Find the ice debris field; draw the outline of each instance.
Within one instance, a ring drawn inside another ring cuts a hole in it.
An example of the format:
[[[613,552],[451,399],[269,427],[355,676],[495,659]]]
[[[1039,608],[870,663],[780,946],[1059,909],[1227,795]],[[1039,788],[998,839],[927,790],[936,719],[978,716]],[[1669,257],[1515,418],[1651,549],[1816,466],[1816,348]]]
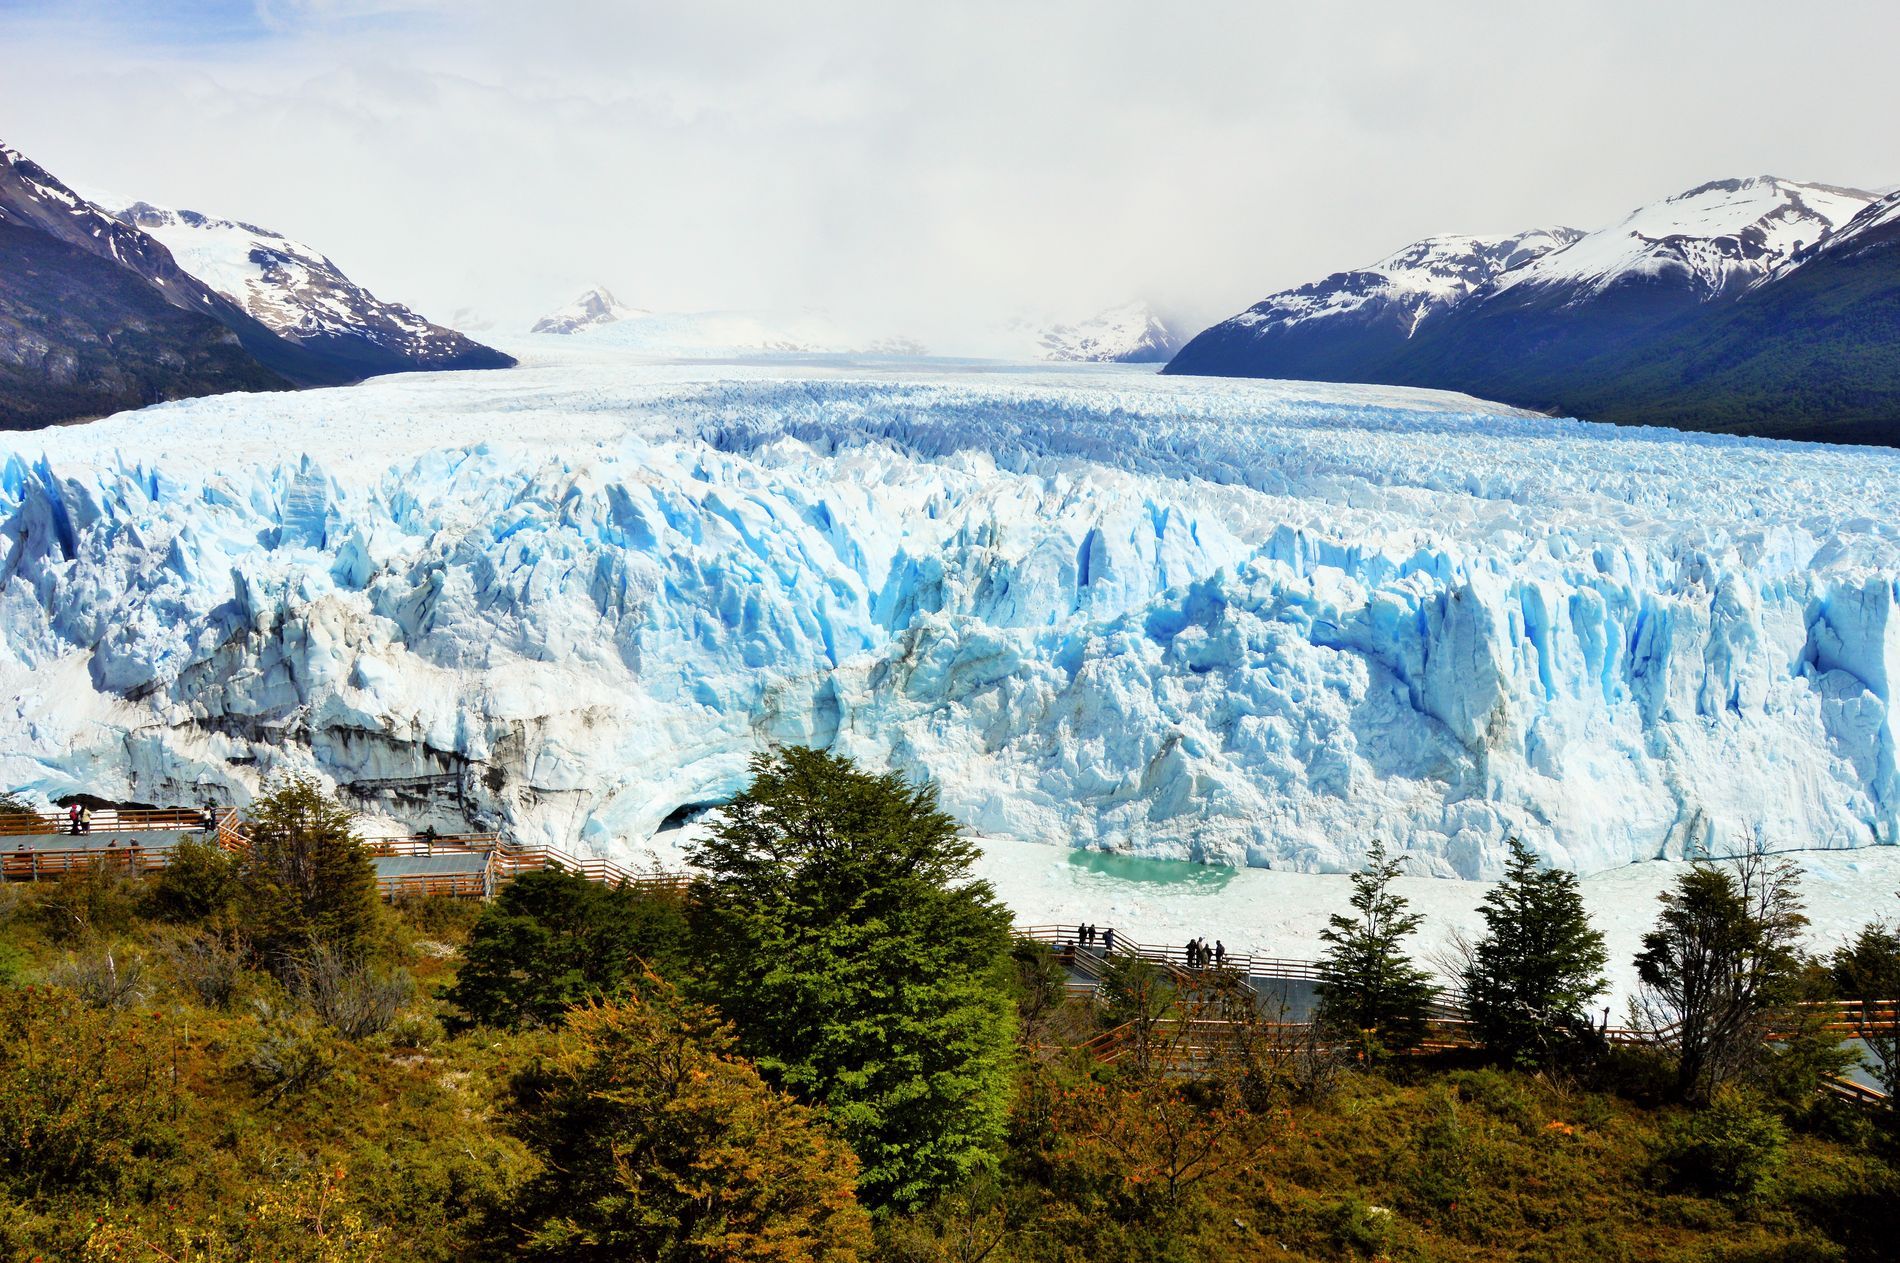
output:
[[[733,792],[752,754],[774,742],[809,742],[938,780],[947,806],[985,836],[1310,872],[1351,869],[1374,837],[1405,850],[1419,876],[1488,876],[1512,834],[1583,872],[1702,850],[1890,846],[1900,823],[1892,685],[1900,673],[1900,453],[1627,430],[1535,417],[1452,394],[1386,388],[1158,377],[1151,370],[861,362],[650,363],[616,350],[532,348],[515,372],[394,376],[346,389],[196,400],[0,440],[0,783],[50,795],[80,788],[150,803],[245,797],[274,768],[309,768],[410,824],[473,825],[633,856],[660,827]]]

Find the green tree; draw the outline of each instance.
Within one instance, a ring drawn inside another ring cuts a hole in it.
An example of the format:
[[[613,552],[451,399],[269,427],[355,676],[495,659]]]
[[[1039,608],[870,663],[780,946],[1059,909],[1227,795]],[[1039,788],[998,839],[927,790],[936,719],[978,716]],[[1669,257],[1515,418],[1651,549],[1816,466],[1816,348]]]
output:
[[[522,874],[507,885],[474,926],[456,982],[444,995],[471,1023],[513,1028],[557,1025],[569,1007],[587,1000],[623,995],[640,974],[642,962],[664,973],[683,961],[687,922],[681,897],[608,887],[556,868]]]
[[[1719,1087],[1761,1068],[1767,1055],[1770,1011],[1796,997],[1802,974],[1797,942],[1805,924],[1793,867],[1755,853],[1730,870],[1698,862],[1660,897],[1663,910],[1634,961],[1643,988],[1634,1004],[1637,1021],[1677,1056],[1676,1092],[1684,1100],[1706,1102]]]
[[[526,1257],[570,1261],[637,1259],[654,1263],[855,1263],[870,1246],[870,1221],[854,1196],[855,1157],[826,1131],[819,1115],[770,1087],[736,1052],[733,1035],[711,1010],[683,1003],[671,987],[650,974],[637,996],[571,1009],[556,1052],[517,1075],[508,1112],[509,1126],[543,1161],[543,1173],[526,1188],[512,1216],[527,1230]]]
[[[192,925],[220,922],[231,909],[239,893],[239,863],[237,857],[206,838],[186,836],[174,845],[153,891],[154,909],[167,920]]]
[[[1463,979],[1467,1010],[1480,1039],[1497,1055],[1520,1062],[1542,1065],[1573,1047],[1592,1030],[1587,1008],[1606,986],[1603,972],[1608,959],[1602,935],[1590,925],[1574,873],[1543,867],[1534,852],[1514,838],[1505,878],[1487,894],[1480,911],[1487,929],[1474,945]]]
[[[801,747],[754,759],[752,784],[725,809],[722,821],[689,857],[707,876],[696,887],[696,929],[714,997],[740,1029],[742,1045],[768,1077],[809,1103],[822,1104],[860,1156],[864,1196],[875,1205],[913,1206],[992,1166],[1009,1105],[1012,1016],[1006,981],[1009,919],[988,884],[969,875],[976,850],[938,806],[934,787],[912,785],[897,774],[871,775],[846,760]]]
[[[318,942],[340,956],[353,957],[363,953],[378,918],[378,897],[372,861],[353,832],[353,814],[310,777],[289,776],[273,781],[246,811],[251,845],[238,862],[238,908],[255,950],[276,969],[287,965]]]
[[[1852,942],[1837,949],[1830,962],[1831,979],[1840,998],[1855,1004],[1855,1029],[1869,1049],[1868,1066],[1888,1095],[1887,1124],[1891,1131],[1900,1115],[1900,934],[1891,925],[1876,923],[1865,926]]]
[[[1390,858],[1382,842],[1374,841],[1364,868],[1352,876],[1354,915],[1333,914],[1321,936],[1329,945],[1320,963],[1318,1019],[1325,1027],[1359,1036],[1369,1056],[1382,1049],[1403,1049],[1421,1040],[1435,989],[1428,974],[1410,961],[1400,946],[1422,924],[1422,915],[1408,911],[1408,902],[1389,888],[1401,871],[1399,861]]]

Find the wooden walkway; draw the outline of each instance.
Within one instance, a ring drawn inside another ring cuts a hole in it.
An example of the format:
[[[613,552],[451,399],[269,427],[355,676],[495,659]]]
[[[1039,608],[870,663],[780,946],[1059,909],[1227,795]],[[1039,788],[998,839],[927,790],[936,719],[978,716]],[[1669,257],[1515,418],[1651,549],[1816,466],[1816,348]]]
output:
[[[92,811],[89,831],[74,833],[69,814],[0,816],[0,881],[38,881],[89,868],[143,876],[162,871],[182,837],[212,838],[225,852],[244,853],[251,842],[235,809],[216,809],[208,826],[202,809],[121,810],[105,808]],[[674,871],[637,871],[603,858],[583,858],[556,847],[525,847],[496,833],[423,834],[361,839],[377,866],[377,886],[384,899],[427,897],[492,899],[504,885],[525,873],[557,868],[603,884],[677,893],[690,889],[692,874]],[[1103,926],[1087,944],[1079,924],[1039,924],[1015,928],[1016,938],[1050,947],[1070,974],[1069,994],[1098,1001],[1110,959],[1149,961],[1177,987],[1227,979],[1262,999],[1253,980],[1319,981],[1321,967],[1314,961],[1231,951],[1210,968],[1191,960],[1186,946],[1144,944]],[[1194,1017],[1174,1017],[1143,1024],[1128,1023],[1095,1036],[1082,1047],[1106,1065],[1120,1062],[1143,1040],[1188,1070],[1228,1056],[1243,1039],[1263,1038],[1281,1046],[1314,1040],[1312,1022],[1275,1020],[1241,1023]],[[1849,1039],[1900,1028],[1900,1000],[1824,1002],[1802,1006],[1827,1010],[1821,1029]],[[1463,1014],[1443,1003],[1436,1006],[1418,1052],[1428,1054],[1478,1047]],[[1884,1093],[1844,1078],[1833,1078],[1822,1089],[1841,1099],[1871,1107],[1886,1107]],[[1648,1044],[1667,1040],[1668,1033],[1605,1027],[1603,1034],[1612,1044]]]

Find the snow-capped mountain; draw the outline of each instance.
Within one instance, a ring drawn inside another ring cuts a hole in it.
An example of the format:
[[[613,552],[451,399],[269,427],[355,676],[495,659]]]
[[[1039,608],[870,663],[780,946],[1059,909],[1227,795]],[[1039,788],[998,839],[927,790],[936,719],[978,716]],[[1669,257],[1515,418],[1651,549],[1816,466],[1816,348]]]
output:
[[[162,244],[106,214],[19,152],[0,145],[0,428],[27,428],[196,394],[288,388],[300,357],[240,311],[180,268]]]
[[[643,310],[622,305],[605,287],[595,287],[586,291],[569,304],[543,317],[532,326],[531,332],[542,334],[570,335],[601,326],[651,314]]]
[[[1804,247],[1816,245],[1877,199],[1872,192],[1763,176],[1711,182],[1635,210],[1614,226],[1584,235],[1565,247],[1499,274],[1494,294],[1561,291],[1563,303],[1576,305],[1628,284],[1665,284],[1684,289],[1703,302],[1735,294],[1770,277]]]
[[[1504,273],[1571,244],[1584,234],[1575,229],[1559,227],[1506,236],[1435,236],[1416,242],[1367,268],[1333,274],[1323,280],[1271,296],[1233,318],[1233,324],[1264,334],[1287,331],[1301,325],[1351,323],[1367,327],[1386,327],[1408,338],[1426,321],[1463,303]]]
[[[1794,266],[1802,265],[1824,252],[1836,258],[1843,258],[1861,253],[1889,241],[1900,227],[1900,190],[1891,190],[1865,206],[1850,220],[1830,235],[1810,248],[1799,251],[1794,260]]]
[[[114,210],[117,218],[165,245],[181,268],[232,301],[274,333],[327,358],[360,366],[365,374],[390,371],[498,368],[510,366],[514,360],[453,330],[429,322],[402,304],[382,300],[349,279],[331,260],[309,246],[251,224],[208,216],[192,210],[172,210],[141,201]]]
[[[1664,366],[1654,349],[1690,345],[1699,322],[1722,322],[1730,306],[1784,283],[1878,199],[1868,191],[1763,177],[1712,182],[1637,209],[1609,228],[1582,234],[1567,229],[1526,235],[1521,251],[1473,254],[1465,238],[1431,239],[1363,272],[1346,273],[1272,296],[1189,340],[1166,372],[1375,382],[1455,389],[1528,407],[1621,421],[1732,428],[1795,437],[1847,437],[1811,428],[1843,399],[1831,381],[1789,376],[1783,397],[1752,417],[1739,416],[1731,391],[1687,360]],[[1890,413],[1900,440],[1900,401],[1867,400],[1871,413],[1856,413],[1855,424]],[[1852,382],[1867,378],[1866,366],[1843,369]],[[1876,359],[1896,352],[1877,344],[1867,349]],[[1701,387],[1680,389],[1685,378],[1705,380]],[[1865,345],[1864,331],[1847,342]]]
[[[386,378],[343,392],[211,398],[0,441],[0,523],[7,633],[0,641],[0,785],[164,803],[248,794],[275,769],[317,770],[369,807],[633,855],[664,819],[743,785],[749,755],[773,742],[803,742],[938,779],[946,806],[981,834],[1314,871],[1353,868],[1374,837],[1403,850],[1416,874],[1493,874],[1512,835],[1579,870],[1743,844],[1848,848],[1900,842],[1900,718],[1887,700],[1900,650],[1900,490],[1891,453],[1623,430],[1529,416],[1460,396],[1380,387],[1218,381],[1101,370],[645,366],[589,338],[515,373]]]
[[[1134,301],[1103,311],[1089,318],[1071,322],[1050,323],[1037,332],[1034,357],[1050,361],[1085,362],[1158,363],[1166,361],[1180,346],[1180,335],[1145,303]]]
[[[0,148],[0,426],[27,427],[205,393],[354,383],[374,374],[418,368],[503,367],[513,360],[366,294],[314,251],[252,227],[142,205],[126,220],[79,194],[16,150]]]

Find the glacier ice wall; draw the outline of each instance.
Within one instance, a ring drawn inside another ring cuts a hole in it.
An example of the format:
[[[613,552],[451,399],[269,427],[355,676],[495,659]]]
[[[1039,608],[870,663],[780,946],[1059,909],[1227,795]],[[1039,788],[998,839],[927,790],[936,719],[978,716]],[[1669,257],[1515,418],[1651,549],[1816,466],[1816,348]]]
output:
[[[674,814],[732,793],[752,752],[778,741],[815,743],[937,778],[948,806],[981,832],[1231,863],[1337,871],[1381,836],[1441,876],[1490,874],[1513,833],[1579,870],[1760,840],[1776,848],[1893,844],[1899,803],[1891,683],[1900,676],[1898,454],[1604,428],[1523,416],[1458,396],[1375,388],[1158,378],[1135,372],[642,366],[595,352],[545,360],[512,374],[389,378],[347,390],[188,401],[55,432],[0,437],[0,782],[50,794],[85,787],[151,803],[246,795],[276,767],[312,768],[383,811],[629,853]]]

